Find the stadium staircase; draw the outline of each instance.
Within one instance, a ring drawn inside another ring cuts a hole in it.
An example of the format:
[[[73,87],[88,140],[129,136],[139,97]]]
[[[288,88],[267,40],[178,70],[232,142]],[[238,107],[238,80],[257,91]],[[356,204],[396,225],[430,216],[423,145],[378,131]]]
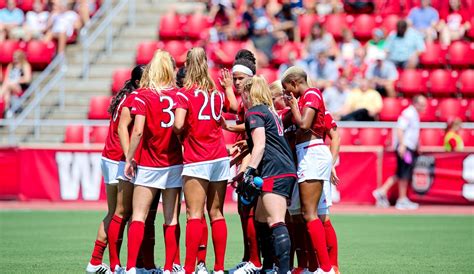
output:
[[[87,120],[90,97],[103,95],[110,96],[112,73],[116,68],[133,67],[137,46],[141,41],[156,40],[159,20],[161,15],[175,8],[179,12],[189,12],[196,8],[197,3],[187,2],[179,2],[179,7],[176,6],[176,0],[135,0],[136,9],[134,25],[127,24],[128,4],[112,21],[113,28],[121,28],[113,38],[113,45],[110,53],[104,52],[104,41],[106,35],[100,36],[90,47],[91,64],[88,78],[83,78],[83,49],[81,43],[69,45],[66,52],[67,68],[65,75],[59,84],[54,87],[40,103],[40,114],[42,121],[62,121],[69,120],[76,121]],[[16,131],[16,143],[60,143],[64,140],[65,125],[57,126],[41,126],[39,132],[35,137],[32,125],[20,125]],[[0,144],[8,144],[8,126],[0,128]],[[60,107],[57,100],[61,95],[61,88],[64,88],[64,106]],[[34,117],[34,110],[26,119],[31,121]],[[112,0],[112,6],[116,5],[120,0]],[[44,85],[49,84],[46,80]]]

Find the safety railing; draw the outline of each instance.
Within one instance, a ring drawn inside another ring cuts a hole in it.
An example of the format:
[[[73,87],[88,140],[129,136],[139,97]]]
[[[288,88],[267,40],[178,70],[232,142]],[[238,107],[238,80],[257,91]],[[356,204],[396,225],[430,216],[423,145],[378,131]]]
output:
[[[105,39],[103,49],[109,56],[111,54],[113,45],[113,38],[123,25],[119,27],[115,27],[112,23],[114,19],[118,18],[118,14],[120,14],[128,4],[128,12],[126,24],[133,26],[135,25],[135,8],[136,10],[135,0],[119,0],[117,4],[111,9],[111,0],[108,0],[106,5],[100,8],[101,14],[105,14],[105,18],[96,26],[93,24],[88,25],[81,30],[80,39],[82,46],[83,63],[81,77],[88,80],[92,60],[96,60],[97,58],[91,59],[91,46],[96,42],[98,38],[105,34]],[[92,30],[93,26],[96,27]]]

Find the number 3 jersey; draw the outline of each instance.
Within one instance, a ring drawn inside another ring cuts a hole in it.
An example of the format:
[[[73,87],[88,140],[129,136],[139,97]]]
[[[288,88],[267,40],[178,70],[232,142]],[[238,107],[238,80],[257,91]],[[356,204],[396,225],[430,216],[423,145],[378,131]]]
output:
[[[195,88],[191,89],[183,89],[178,92],[178,103],[177,108],[187,109],[185,126],[183,134],[183,152],[184,164],[203,162],[215,160],[228,157],[221,126],[221,119],[224,100],[224,94],[217,91],[209,92]]]
[[[252,150],[254,145],[251,133],[254,129],[262,127],[265,129],[265,147],[263,157],[257,169],[261,177],[263,178],[296,177],[296,169],[292,152],[287,140],[284,135],[284,128],[280,118],[279,119],[278,114],[270,110],[268,106],[264,105],[258,105],[251,108],[246,112],[245,119],[245,126],[248,138],[247,142],[250,150]]]
[[[174,111],[176,107],[176,99],[177,89],[173,87],[166,89],[162,89],[159,91],[147,88],[138,90],[138,95],[134,98],[131,111],[132,115],[141,115],[146,117],[143,133],[140,159],[138,161],[138,166],[153,167],[166,167],[183,164],[182,156],[181,145],[177,137],[173,132],[174,115]]]

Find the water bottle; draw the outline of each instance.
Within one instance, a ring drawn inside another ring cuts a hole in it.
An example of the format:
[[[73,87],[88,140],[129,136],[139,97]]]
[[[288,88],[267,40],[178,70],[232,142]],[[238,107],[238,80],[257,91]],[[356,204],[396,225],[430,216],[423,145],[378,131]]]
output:
[[[244,194],[240,196],[240,201],[245,205],[250,205],[260,193],[261,188],[263,184],[263,179],[260,177],[254,177],[253,182],[254,187],[248,186]]]

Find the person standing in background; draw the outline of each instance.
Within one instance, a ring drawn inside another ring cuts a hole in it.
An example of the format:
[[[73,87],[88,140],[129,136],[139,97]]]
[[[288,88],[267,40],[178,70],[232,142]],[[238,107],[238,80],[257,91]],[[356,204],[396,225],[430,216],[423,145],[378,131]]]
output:
[[[426,98],[422,95],[418,95],[413,98],[413,103],[403,111],[399,117],[396,132],[396,147],[397,167],[396,174],[388,178],[382,186],[374,190],[372,194],[376,200],[376,206],[381,207],[389,207],[389,202],[387,197],[387,193],[397,180],[399,183],[399,195],[395,207],[400,210],[410,210],[417,209],[419,205],[409,200],[407,196],[408,185],[411,180],[416,161],[420,129],[420,119],[419,114],[424,112],[426,108],[427,102]]]

